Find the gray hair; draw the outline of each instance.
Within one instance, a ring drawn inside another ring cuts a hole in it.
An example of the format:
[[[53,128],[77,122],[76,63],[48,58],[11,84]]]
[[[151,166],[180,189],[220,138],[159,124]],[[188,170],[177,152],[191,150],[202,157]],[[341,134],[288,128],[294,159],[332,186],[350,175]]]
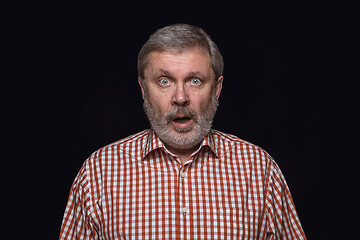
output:
[[[149,63],[148,58],[149,54],[153,51],[180,51],[194,47],[198,47],[202,48],[208,52],[210,57],[210,61],[215,75],[215,79],[217,79],[223,74],[223,70],[224,66],[223,58],[217,46],[211,39],[209,35],[202,29],[198,27],[187,24],[174,24],[169,26],[159,29],[149,37],[148,41],[144,44],[138,55],[138,72],[139,76],[143,81],[144,77],[144,72]]]

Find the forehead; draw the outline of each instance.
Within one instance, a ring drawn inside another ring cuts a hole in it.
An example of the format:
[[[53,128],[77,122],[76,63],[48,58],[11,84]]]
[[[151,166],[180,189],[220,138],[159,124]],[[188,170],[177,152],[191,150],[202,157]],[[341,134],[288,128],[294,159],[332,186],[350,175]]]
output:
[[[175,74],[179,74],[191,72],[198,72],[204,75],[211,75],[213,72],[210,62],[210,57],[207,51],[197,47],[178,51],[154,51],[149,54],[148,62],[148,66],[145,71],[151,74],[155,74],[161,71],[165,71],[170,72]]]

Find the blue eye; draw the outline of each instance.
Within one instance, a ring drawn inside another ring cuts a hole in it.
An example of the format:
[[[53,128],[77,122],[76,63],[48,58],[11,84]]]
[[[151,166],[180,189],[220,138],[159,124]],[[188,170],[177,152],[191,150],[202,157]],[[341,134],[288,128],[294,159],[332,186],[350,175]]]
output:
[[[199,85],[201,82],[201,80],[197,78],[193,78],[192,80],[191,78],[191,83],[194,85]]]
[[[169,85],[170,84],[170,80],[166,78],[161,78],[163,79],[160,79],[159,83],[162,85]]]

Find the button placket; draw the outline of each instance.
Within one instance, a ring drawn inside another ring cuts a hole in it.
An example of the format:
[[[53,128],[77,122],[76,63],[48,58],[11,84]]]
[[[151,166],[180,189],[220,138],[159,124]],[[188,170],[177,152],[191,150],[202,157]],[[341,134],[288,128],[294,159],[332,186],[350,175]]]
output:
[[[180,185],[179,183],[180,190],[179,188],[180,194],[180,204],[181,202],[180,210],[184,217],[189,213],[189,191],[187,183],[187,175],[188,177],[187,169],[188,171],[188,166],[182,166],[184,167],[180,168],[179,175]]]

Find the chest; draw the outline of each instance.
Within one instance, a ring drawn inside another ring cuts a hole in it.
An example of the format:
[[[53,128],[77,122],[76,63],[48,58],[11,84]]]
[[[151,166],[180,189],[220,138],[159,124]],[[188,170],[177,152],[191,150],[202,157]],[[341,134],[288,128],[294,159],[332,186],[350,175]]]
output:
[[[105,235],[118,234],[116,238],[147,238],[151,236],[158,239],[165,238],[185,239],[191,236],[195,238],[213,239],[223,235],[224,239],[229,237],[246,236],[254,237],[258,233],[264,219],[263,215],[264,193],[264,171],[251,164],[233,164],[217,162],[212,162],[204,166],[192,167],[188,166],[168,171],[151,168],[145,165],[137,164],[130,165],[112,172],[110,176],[105,176],[102,198],[100,203],[105,222],[103,229]]]

